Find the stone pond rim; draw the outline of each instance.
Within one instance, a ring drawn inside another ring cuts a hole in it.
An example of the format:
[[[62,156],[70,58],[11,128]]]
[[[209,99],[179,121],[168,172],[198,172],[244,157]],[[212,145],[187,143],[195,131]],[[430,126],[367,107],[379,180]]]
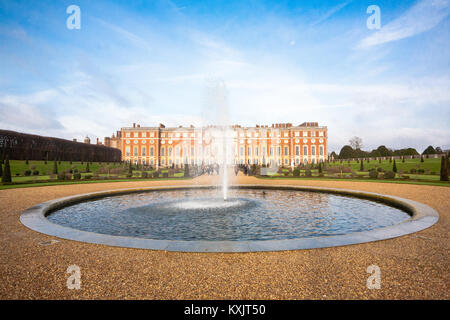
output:
[[[83,231],[55,224],[49,221],[46,216],[54,211],[73,204],[89,200],[112,196],[144,192],[197,189],[213,189],[216,187],[208,185],[188,186],[171,186],[132,188],[103,191],[77,195],[51,200],[32,207],[24,211],[20,217],[21,223],[32,230],[59,238],[90,243],[129,248],[187,252],[243,252],[276,251],[322,248],[363,243],[394,238],[413,233],[430,227],[438,221],[439,215],[437,211],[427,205],[411,200],[394,196],[362,191],[334,188],[302,186],[272,185],[253,185],[241,184],[239,185],[231,185],[230,188],[238,188],[266,190],[287,190],[329,193],[366,199],[380,202],[396,207],[405,211],[411,216],[408,220],[395,225],[371,230],[340,235],[277,240],[231,241],[206,241],[158,240],[109,235]]]

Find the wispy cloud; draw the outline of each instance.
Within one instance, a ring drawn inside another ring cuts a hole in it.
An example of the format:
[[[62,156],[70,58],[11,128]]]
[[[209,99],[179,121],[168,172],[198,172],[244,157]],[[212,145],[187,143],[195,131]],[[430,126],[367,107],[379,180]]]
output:
[[[358,48],[365,48],[402,39],[414,36],[432,29],[441,22],[444,18],[448,16],[450,12],[450,0],[422,0],[409,9],[406,13],[381,28],[381,30],[365,38],[359,43]]]
[[[97,21],[103,26],[113,31],[117,34],[123,37],[136,46],[147,50],[152,50],[152,47],[148,41],[132,32],[129,31],[123,28],[111,23],[107,22],[102,19],[98,18],[92,18],[96,21]]]
[[[315,26],[325,21],[333,15],[345,7],[354,0],[350,0],[352,1],[347,1],[337,5],[331,9],[327,12],[326,12],[324,16],[323,16],[312,24],[312,26]]]

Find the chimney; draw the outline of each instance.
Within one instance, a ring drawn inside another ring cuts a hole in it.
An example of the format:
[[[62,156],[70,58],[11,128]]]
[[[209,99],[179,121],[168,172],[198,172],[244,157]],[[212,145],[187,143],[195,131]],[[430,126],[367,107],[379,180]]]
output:
[[[73,142],[77,142],[77,139],[75,138],[74,137]]]
[[[137,127],[136,126],[136,123],[133,123],[133,128]]]
[[[140,124],[137,124],[137,128],[140,128]]]

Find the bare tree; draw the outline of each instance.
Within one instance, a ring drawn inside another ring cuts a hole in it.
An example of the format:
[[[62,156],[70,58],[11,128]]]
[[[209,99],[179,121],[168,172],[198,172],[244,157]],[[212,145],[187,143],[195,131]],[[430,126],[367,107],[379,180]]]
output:
[[[360,137],[355,136],[349,140],[349,143],[352,148],[356,150],[357,149],[362,149],[363,145],[362,140]]]

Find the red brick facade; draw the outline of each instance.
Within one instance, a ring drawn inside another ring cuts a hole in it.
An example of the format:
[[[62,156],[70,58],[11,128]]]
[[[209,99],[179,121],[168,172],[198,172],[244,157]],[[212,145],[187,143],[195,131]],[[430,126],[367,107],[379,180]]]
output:
[[[118,148],[122,151],[122,160],[140,164],[144,164],[162,167],[186,163],[193,164],[208,164],[218,162],[216,158],[218,145],[215,140],[215,132],[220,129],[214,126],[196,128],[192,126],[188,127],[168,128],[162,125],[158,127],[142,127],[134,124],[133,127],[125,127],[118,131],[116,136],[105,138],[105,145]],[[310,163],[328,160],[328,142],[327,127],[319,126],[317,122],[307,122],[297,126],[287,123],[268,126],[243,127],[236,125],[230,128],[235,164],[264,164],[284,166],[293,166],[306,162]]]

